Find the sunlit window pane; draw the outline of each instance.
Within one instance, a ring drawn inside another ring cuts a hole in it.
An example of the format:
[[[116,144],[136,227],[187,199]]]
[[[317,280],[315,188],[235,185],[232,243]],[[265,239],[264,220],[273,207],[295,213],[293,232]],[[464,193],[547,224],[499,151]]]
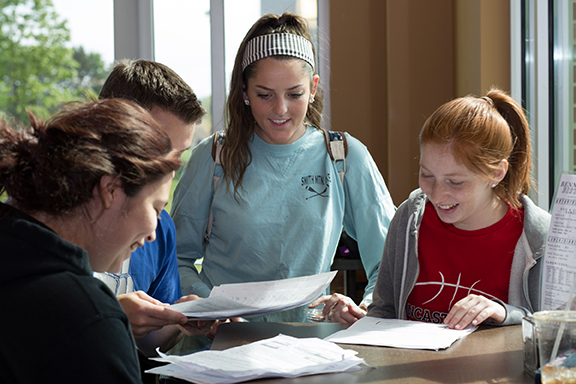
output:
[[[181,76],[192,88],[208,113],[196,128],[193,146],[199,141],[212,133],[211,98],[212,93],[211,86],[210,21],[210,0],[171,0],[171,1],[154,1],[154,32],[155,60],[168,66]]]
[[[70,47],[82,47],[86,53],[95,53],[100,55],[106,69],[109,70],[114,60],[114,27],[113,0],[86,1],[70,0],[52,0],[55,10],[61,17],[67,21],[67,25],[71,32],[70,36],[71,40],[69,44]]]
[[[4,2],[0,14],[0,44],[2,51],[0,58],[0,117],[8,120],[9,124],[18,125],[28,125],[27,109],[40,118],[47,118],[64,102],[96,95],[99,91],[113,57],[113,0],[104,0],[96,2],[79,2],[75,0],[55,0],[51,2],[45,1],[24,0],[17,2]]]
[[[553,53],[555,102],[554,116],[555,124],[555,168],[551,180],[557,179],[561,171],[576,171],[576,144],[575,140],[576,120],[576,64],[573,53],[576,42],[576,0],[555,1],[553,6],[554,20],[554,46]],[[557,185],[555,180],[552,185]]]
[[[212,134],[213,129],[211,101],[212,97],[211,78],[212,74],[211,63],[210,0],[171,0],[171,1],[154,1],[154,39],[155,61],[165,64],[181,76],[186,83],[193,89],[207,113],[196,127],[192,144],[192,148],[200,141]],[[172,186],[172,191],[179,181],[182,169],[176,173]],[[192,150],[188,150],[181,156],[185,163],[189,158]],[[170,212],[173,193],[166,208]]]

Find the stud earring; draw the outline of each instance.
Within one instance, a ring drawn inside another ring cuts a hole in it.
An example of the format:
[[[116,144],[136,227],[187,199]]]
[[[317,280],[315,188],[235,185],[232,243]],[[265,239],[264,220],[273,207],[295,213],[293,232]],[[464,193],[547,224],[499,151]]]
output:
[[[244,102],[247,107],[248,105],[249,107],[250,103],[249,99],[244,99]]]
[[[498,183],[494,183],[494,185],[493,183],[491,187],[494,188],[498,185]]]
[[[314,103],[315,99],[316,98],[312,97],[309,99],[309,103],[311,104]]]

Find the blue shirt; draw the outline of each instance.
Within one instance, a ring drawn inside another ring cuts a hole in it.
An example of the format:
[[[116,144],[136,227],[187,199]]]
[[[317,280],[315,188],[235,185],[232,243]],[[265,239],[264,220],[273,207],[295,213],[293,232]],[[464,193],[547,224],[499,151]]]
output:
[[[158,225],[156,231],[156,240],[153,242],[145,242],[144,246],[137,249],[131,255],[130,261],[129,274],[133,280],[135,290],[141,290],[145,292],[150,296],[164,303],[172,304],[182,296],[180,281],[177,264],[176,249],[176,236],[174,223],[167,211],[163,210],[158,221]]]

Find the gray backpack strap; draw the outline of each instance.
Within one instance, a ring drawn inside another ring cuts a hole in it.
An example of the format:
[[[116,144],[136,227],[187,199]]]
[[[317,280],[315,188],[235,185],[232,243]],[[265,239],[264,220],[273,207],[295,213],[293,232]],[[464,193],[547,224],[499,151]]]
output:
[[[204,236],[204,245],[208,244],[210,237],[212,229],[213,223],[213,214],[212,207],[214,199],[214,195],[216,190],[217,185],[220,179],[221,178],[215,174],[216,166],[221,164],[220,156],[225,137],[225,131],[217,131],[214,135],[212,146],[212,156],[214,161],[213,180],[213,190],[212,199],[210,207],[209,216],[207,227]]]
[[[348,152],[348,148],[346,136],[342,132],[336,131],[331,131],[323,130],[323,132],[325,139],[327,150],[332,160],[336,163],[342,160],[343,164],[343,170],[339,171],[339,175],[342,185],[344,182],[344,177],[346,170],[346,157]]]

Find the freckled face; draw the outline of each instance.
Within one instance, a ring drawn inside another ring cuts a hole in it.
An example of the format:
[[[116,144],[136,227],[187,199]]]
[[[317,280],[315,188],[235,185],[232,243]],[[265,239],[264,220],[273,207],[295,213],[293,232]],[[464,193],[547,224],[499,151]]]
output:
[[[443,222],[451,224],[458,228],[466,230],[476,230],[494,224],[493,220],[495,209],[503,203],[496,196],[490,185],[491,180],[487,177],[473,172],[467,168],[453,156],[447,145],[427,143],[421,146],[421,154],[419,178],[420,187],[434,205],[439,217]]]
[[[256,123],[255,133],[263,140],[271,144],[290,144],[299,139],[305,132],[304,118],[305,118],[310,98],[315,95],[318,78],[316,74],[311,82],[310,76],[305,71],[301,60],[296,58],[288,60],[278,60],[271,56],[258,61],[252,65],[257,65],[254,76],[248,79],[244,96],[250,101],[250,107]]]

